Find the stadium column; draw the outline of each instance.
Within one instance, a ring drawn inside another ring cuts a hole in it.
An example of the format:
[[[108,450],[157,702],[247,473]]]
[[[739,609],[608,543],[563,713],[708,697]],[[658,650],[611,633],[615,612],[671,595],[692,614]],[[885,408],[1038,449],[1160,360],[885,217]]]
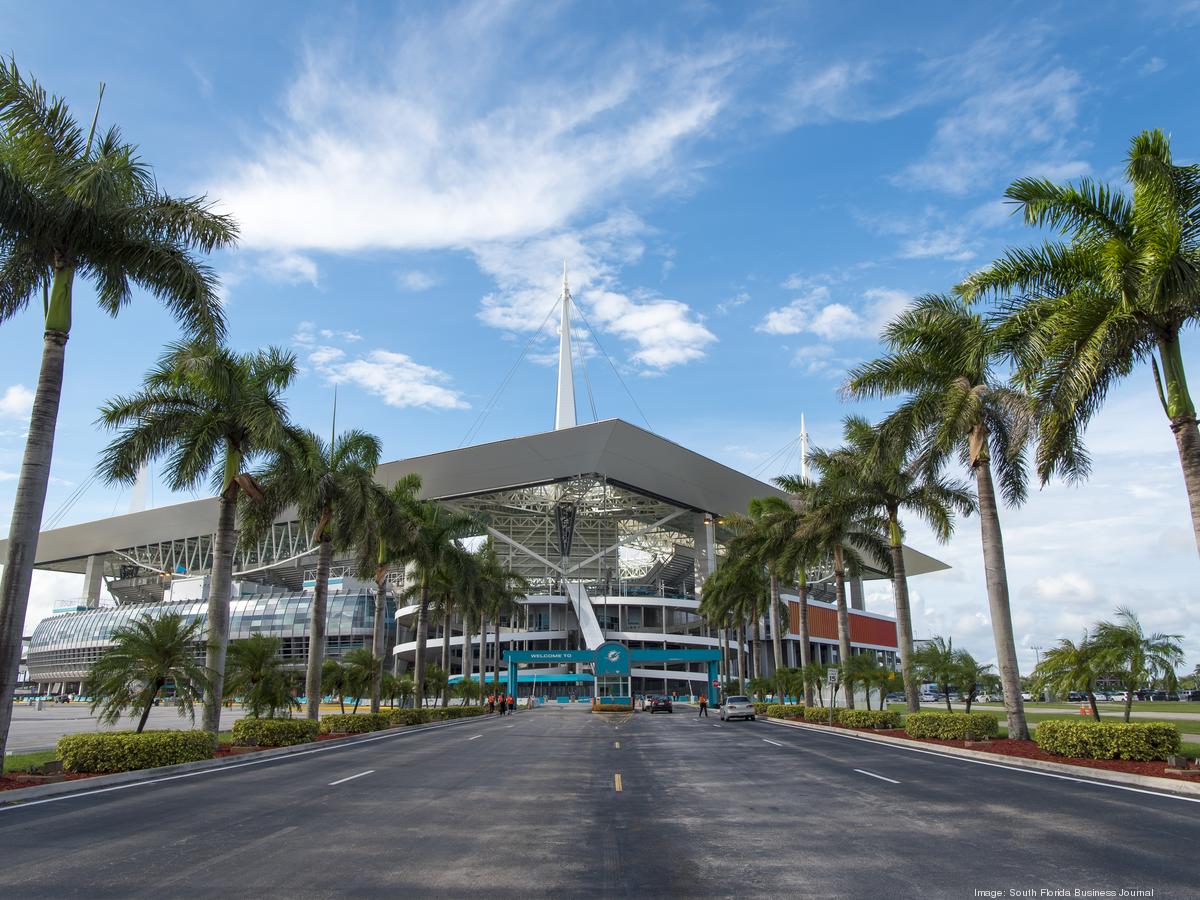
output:
[[[85,591],[84,596],[86,607],[90,609],[98,608],[101,590],[104,562],[102,556],[89,555],[86,562],[84,586]]]

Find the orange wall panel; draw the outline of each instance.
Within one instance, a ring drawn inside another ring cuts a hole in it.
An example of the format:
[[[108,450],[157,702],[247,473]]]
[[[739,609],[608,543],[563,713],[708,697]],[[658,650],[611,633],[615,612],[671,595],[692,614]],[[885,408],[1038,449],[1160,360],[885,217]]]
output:
[[[887,647],[897,647],[897,642],[894,622],[860,615],[850,610],[850,634],[852,643],[869,644]],[[810,635],[814,638],[837,640],[837,609],[823,605],[809,604],[808,613]],[[799,602],[789,602],[789,626],[792,633],[797,633],[799,629]]]

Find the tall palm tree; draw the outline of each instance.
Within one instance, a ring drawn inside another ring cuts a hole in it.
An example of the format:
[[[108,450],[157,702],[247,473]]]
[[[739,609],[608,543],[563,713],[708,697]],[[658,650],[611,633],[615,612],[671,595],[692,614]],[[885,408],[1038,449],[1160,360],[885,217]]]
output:
[[[295,429],[257,474],[264,498],[262,503],[243,504],[243,542],[252,543],[268,532],[279,515],[294,505],[302,522],[315,523],[310,540],[317,548],[317,567],[310,617],[307,676],[307,718],[318,720],[321,695],[322,662],[324,658],[328,583],[334,549],[351,549],[359,546],[374,491],[374,475],[382,448],[377,437],[358,430],[349,430],[326,441],[311,431]]]
[[[1005,297],[1011,318],[1007,326],[1019,377],[1038,400],[1040,426],[1036,465],[1043,483],[1055,473],[1073,476],[1087,469],[1087,457],[1078,447],[1079,438],[1113,386],[1148,360],[1164,411],[1176,441],[1188,497],[1195,539],[1200,550],[1200,440],[1195,407],[1187,385],[1179,334],[1200,318],[1200,165],[1175,165],[1168,138],[1159,130],[1141,132],[1132,139],[1126,161],[1127,190],[1083,179],[1076,186],[1027,177],[1012,183],[1006,194],[1022,213],[1027,224],[1056,230],[1063,239],[1037,248],[1013,250],[959,286],[966,297]]]
[[[280,656],[282,638],[253,633],[249,638],[230,642],[228,650],[224,694],[225,698],[241,697],[243,706],[251,717],[274,716],[278,710],[289,711],[300,706],[292,694],[291,683]]]
[[[1024,451],[1032,426],[1029,396],[1002,383],[996,369],[1005,359],[1002,335],[995,322],[972,308],[960,297],[930,294],[919,298],[887,326],[883,334],[888,354],[851,370],[845,390],[854,397],[907,396],[882,427],[888,439],[905,440],[914,435],[935,461],[955,455],[974,475],[990,615],[1006,706],[1009,737],[1028,740],[1029,734],[1023,707],[998,504],[993,476],[993,465],[1006,503],[1015,506],[1024,501],[1028,489]]]
[[[453,541],[438,563],[429,580],[428,587],[431,599],[430,614],[441,621],[442,635],[440,668],[446,672],[450,672],[450,654],[452,627],[454,619],[463,615],[465,608],[464,601],[471,589],[471,582],[476,576],[475,568],[476,557]],[[406,599],[418,599],[427,586],[419,583],[411,587],[406,594]],[[441,697],[443,708],[449,705],[449,682]],[[464,619],[464,643],[468,640]]]
[[[501,648],[502,616],[514,621],[522,609],[519,601],[526,596],[531,586],[527,578],[506,568],[497,555],[493,556],[478,574],[484,583],[483,588],[484,603],[487,614],[494,623],[494,684],[499,690],[502,659]],[[507,691],[517,697],[517,685],[507,685]]]
[[[230,217],[214,214],[204,198],[178,198],[161,193],[151,171],[115,127],[97,136],[99,107],[86,134],[61,98],[49,96],[11,60],[0,62],[0,308],[0,323],[13,318],[39,294],[45,321],[42,358],[8,534],[8,547],[0,582],[0,697],[10,698],[16,683],[35,552],[44,509],[63,381],[66,345],[72,328],[73,285],[78,276],[93,283],[100,308],[115,316],[132,300],[134,284],[157,297],[188,333],[218,340],[225,329],[215,276],[195,255],[233,244],[238,230]],[[0,757],[6,744],[12,706],[0,702]]]
[[[798,538],[821,548],[832,559],[837,615],[840,665],[846,665],[851,659],[850,627],[846,592],[846,575],[859,576],[866,570],[864,554],[880,562],[885,567],[889,565],[887,546],[880,536],[886,522],[854,493],[854,482],[832,468],[824,472],[820,467],[827,458],[818,451],[809,458],[822,474],[822,479],[814,487],[801,476],[791,475],[780,476],[774,479],[777,485],[797,498],[796,503],[807,503]],[[854,708],[854,686],[851,679],[842,679],[847,708]]]
[[[1134,692],[1157,683],[1171,690],[1176,686],[1176,669],[1182,665],[1184,656],[1181,644],[1182,636],[1177,634],[1146,633],[1134,612],[1127,607],[1117,607],[1115,622],[1103,621],[1094,626],[1094,636],[1097,666],[1106,672],[1116,674],[1126,691],[1124,721],[1129,722]]]
[[[863,507],[886,519],[896,615],[898,646],[908,711],[919,712],[919,685],[912,669],[913,633],[903,546],[904,531],[900,519],[901,511],[914,514],[926,523],[939,541],[946,542],[952,534],[955,513],[966,515],[975,510],[974,499],[966,485],[946,478],[919,456],[910,435],[885,435],[861,416],[849,416],[844,421],[844,444],[834,451],[815,450],[811,458],[816,469],[845,483]]]
[[[451,510],[433,501],[420,501],[414,509],[414,534],[411,546],[411,561],[416,571],[419,596],[416,630],[416,653],[414,667],[415,702],[418,707],[424,705],[425,691],[425,661],[432,585],[436,573],[446,557],[457,550],[457,541],[474,533],[479,528],[475,518],[467,514]]]
[[[238,503],[240,497],[253,506],[262,495],[245,468],[250,461],[281,446],[290,428],[282,394],[296,375],[295,356],[276,348],[241,355],[207,340],[170,345],[135,394],[115,397],[100,408],[100,422],[119,433],[102,455],[97,469],[109,482],[134,483],[140,468],[150,461],[166,456],[165,478],[171,490],[195,489],[208,479],[219,500],[216,527],[213,535],[211,577],[208,601],[206,663],[214,690],[205,700],[203,727],[215,735],[219,730],[229,623]]]
[[[1103,674],[1098,663],[1098,646],[1086,629],[1078,644],[1064,637],[1053,647],[1043,652],[1037,665],[1032,674],[1034,683],[1059,695],[1082,690],[1087,695],[1093,717],[1097,722],[1101,719],[1094,692],[1098,678]]]
[[[116,724],[126,709],[141,710],[141,715],[136,731],[142,733],[155,700],[166,684],[172,682],[181,717],[185,712],[194,722],[194,705],[211,686],[206,670],[196,662],[196,646],[202,638],[200,623],[196,620],[189,621],[177,614],[166,614],[155,617],[141,617],[113,631],[111,638],[113,646],[103,652],[92,666],[83,691],[92,697],[91,712],[101,707],[100,722]]]
[[[383,669],[386,661],[392,657],[393,648],[385,645],[386,628],[384,618],[386,612],[387,578],[390,571],[403,568],[412,555],[411,546],[416,534],[415,511],[421,480],[419,475],[410,473],[401,478],[388,490],[377,485],[373,491],[363,525],[358,555],[359,577],[373,579],[376,587],[372,637],[372,652],[380,661],[380,671],[371,685],[371,713],[379,712]]]

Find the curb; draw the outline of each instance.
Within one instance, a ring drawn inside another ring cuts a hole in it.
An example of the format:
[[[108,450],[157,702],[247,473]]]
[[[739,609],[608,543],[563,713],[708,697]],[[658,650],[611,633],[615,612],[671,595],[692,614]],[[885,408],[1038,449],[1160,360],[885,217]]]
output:
[[[483,715],[416,726],[397,726],[377,731],[333,739],[234,755],[221,758],[147,769],[143,769],[15,789],[0,792],[0,809],[21,805],[25,802],[141,782],[151,782],[205,771],[269,761],[294,755],[322,751],[407,734],[415,734],[499,717]]]
[[[945,755],[1018,769],[1068,776],[1079,780],[1101,782],[1152,789],[1163,792],[1200,797],[1200,782],[1190,782],[1151,776],[1133,774],[1083,766],[1029,759],[1000,754],[932,744],[914,740],[853,730],[839,729],[773,718],[763,716],[764,721],[781,726],[834,734],[838,736],[920,750],[928,753]]]

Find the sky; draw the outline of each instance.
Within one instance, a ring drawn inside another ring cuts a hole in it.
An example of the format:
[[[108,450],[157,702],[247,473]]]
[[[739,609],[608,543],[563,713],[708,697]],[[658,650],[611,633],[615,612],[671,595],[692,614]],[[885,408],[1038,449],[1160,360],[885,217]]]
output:
[[[272,344],[295,351],[302,370],[287,398],[295,420],[328,429],[336,384],[338,424],[379,434],[388,460],[553,428],[556,302],[564,257],[583,324],[576,323],[584,371],[577,371],[580,421],[620,417],[762,479],[799,468],[793,446],[803,413],[814,445],[834,447],[846,414],[882,417],[890,404],[848,402],[838,393],[848,368],[879,354],[879,329],[915,296],[946,290],[1004,250],[1041,239],[1012,216],[1003,189],[1019,176],[1120,181],[1129,138],[1147,127],[1169,131],[1178,161],[1200,159],[1195,93],[1200,2],[831,4],[593,3],[340,4],[223,2],[76,7],[69,17],[48,16],[38,4],[1,0],[0,47],[87,120],[105,83],[100,125],[119,124],[169,193],[206,196],[240,223],[240,245],[208,260],[220,276],[231,346],[244,351]],[[1002,510],[1016,639],[1024,672],[1042,649],[1128,604],[1149,629],[1183,634],[1189,669],[1200,661],[1200,574],[1175,446],[1147,369],[1139,368],[1115,391],[1087,434],[1095,469],[1085,485],[1035,487],[1023,508]],[[101,402],[134,388],[179,328],[151,296],[141,295],[115,320],[96,309],[91,285],[79,282],[45,525],[89,521],[129,510],[132,491],[96,481],[93,467],[110,437],[94,424]],[[911,580],[916,635],[947,635],[985,661],[994,660],[976,518],[962,519],[946,545],[912,522],[906,540],[952,568]],[[33,308],[0,327],[0,511],[11,508],[41,347],[41,318]],[[81,578],[36,572],[27,627],[81,593]],[[892,613],[890,585],[868,583],[868,609]],[[173,496],[153,472],[147,502],[161,506],[192,495]],[[1185,336],[1185,363],[1200,363],[1195,335]]]

